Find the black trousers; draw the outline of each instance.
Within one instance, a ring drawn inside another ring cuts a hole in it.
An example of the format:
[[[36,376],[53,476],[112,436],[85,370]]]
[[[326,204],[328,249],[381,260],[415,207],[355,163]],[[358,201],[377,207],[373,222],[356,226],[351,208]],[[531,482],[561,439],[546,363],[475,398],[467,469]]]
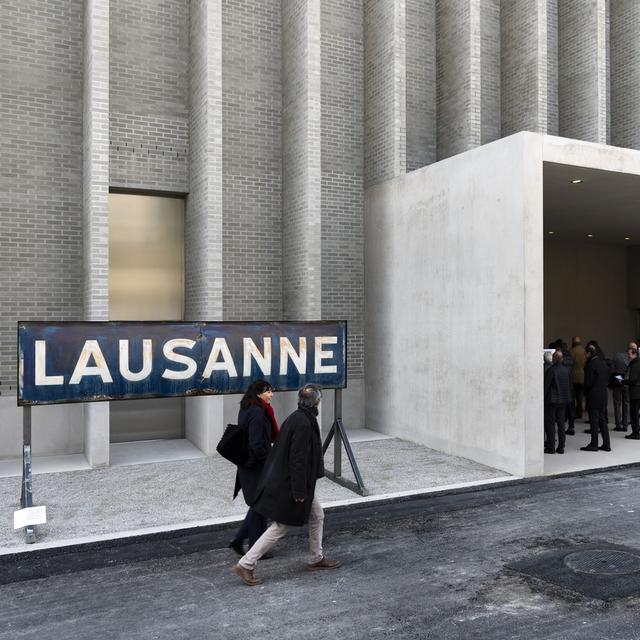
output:
[[[639,415],[640,407],[640,399],[630,399],[630,417],[632,432],[632,434],[636,435],[640,435]]]
[[[242,542],[244,539],[248,538],[249,542],[249,547],[250,549],[267,528],[267,522],[266,518],[250,507],[235,537],[235,539]]]
[[[628,387],[620,385],[622,386],[613,387],[612,392],[616,427],[626,427],[629,423],[629,404]]]
[[[581,420],[583,412],[583,383],[574,383],[573,388],[574,388],[575,404],[575,417]]]
[[[598,433],[602,436],[603,441],[602,446],[606,447],[610,447],[610,440],[607,422],[605,408],[600,409],[590,409],[588,412],[589,416],[591,440],[589,446],[598,447]]]
[[[565,424],[566,405],[553,403],[545,405],[545,447],[550,450],[555,450],[555,433],[557,425],[558,441],[558,449],[564,449],[566,440],[564,424]]]

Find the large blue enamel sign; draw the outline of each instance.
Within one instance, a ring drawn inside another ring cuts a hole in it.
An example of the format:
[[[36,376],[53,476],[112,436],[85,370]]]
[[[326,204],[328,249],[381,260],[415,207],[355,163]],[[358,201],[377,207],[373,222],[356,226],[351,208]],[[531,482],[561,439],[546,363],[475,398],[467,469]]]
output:
[[[75,323],[18,322],[18,405],[30,405],[160,397],[243,393],[251,381],[260,378],[267,379],[277,391],[294,390],[312,381],[326,388],[344,388],[346,384],[346,322],[269,322],[259,323],[207,322],[95,322]]]

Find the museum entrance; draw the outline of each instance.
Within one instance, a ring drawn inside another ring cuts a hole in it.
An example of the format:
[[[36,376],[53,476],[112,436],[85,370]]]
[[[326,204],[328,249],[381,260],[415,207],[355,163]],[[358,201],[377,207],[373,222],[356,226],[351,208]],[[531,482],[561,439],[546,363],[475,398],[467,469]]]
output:
[[[179,321],[183,319],[184,297],[184,200],[180,198],[111,193],[109,197],[109,320]],[[185,438],[185,398],[158,398],[152,399],[110,402],[110,439],[112,443],[148,440]]]
[[[544,347],[559,339],[566,341],[570,348],[572,336],[580,336],[584,347],[592,338],[598,341],[607,359],[624,350],[629,340],[640,337],[640,176],[545,162],[544,167]],[[558,472],[640,460],[640,444],[624,440],[624,433],[612,432],[615,425],[612,396],[609,391],[608,419],[613,453],[579,451],[589,440],[586,411],[582,420],[575,422],[575,437],[567,436],[565,455],[545,455],[545,472]]]

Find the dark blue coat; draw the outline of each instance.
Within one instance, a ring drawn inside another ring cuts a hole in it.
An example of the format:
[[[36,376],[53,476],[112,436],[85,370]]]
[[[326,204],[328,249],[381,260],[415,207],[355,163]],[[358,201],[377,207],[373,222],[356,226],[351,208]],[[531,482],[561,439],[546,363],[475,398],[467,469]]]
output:
[[[271,422],[264,409],[258,405],[252,405],[239,411],[238,424],[247,428],[249,456],[246,466],[238,466],[233,498],[235,498],[241,488],[246,504],[250,505],[255,501],[258,482],[265,462],[270,451],[272,427]]]

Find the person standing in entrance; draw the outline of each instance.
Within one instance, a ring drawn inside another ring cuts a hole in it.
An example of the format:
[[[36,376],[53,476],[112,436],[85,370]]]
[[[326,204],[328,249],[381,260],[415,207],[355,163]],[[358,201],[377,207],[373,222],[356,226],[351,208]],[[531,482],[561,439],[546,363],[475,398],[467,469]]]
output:
[[[565,414],[567,405],[571,399],[571,378],[569,369],[563,363],[563,352],[558,349],[553,353],[552,366],[546,370],[544,384],[545,414],[545,454],[564,454],[565,442]],[[558,435],[558,447],[555,449],[555,434],[556,424]]]
[[[608,389],[609,373],[608,368],[596,345],[591,344],[586,348],[587,362],[585,369],[584,388],[586,396],[586,406],[589,417],[590,424],[591,442],[586,446],[580,448],[584,451],[611,451],[609,434],[606,416],[606,407],[608,400]],[[602,445],[598,447],[598,433],[600,433],[603,441]]]
[[[318,408],[322,395],[319,385],[309,384],[298,390],[298,408],[286,419],[267,460],[258,486],[257,499],[253,507],[259,513],[273,521],[271,525],[234,567],[234,571],[246,585],[253,586],[261,584],[262,580],[254,575],[256,564],[287,532],[290,526],[301,526],[309,521],[309,536],[310,562],[306,565],[309,571],[336,569],[341,565],[341,561],[328,559],[323,553],[322,544],[324,512],[315,495],[316,480],[324,475],[324,468],[319,426],[317,420]]]
[[[630,415],[632,434],[625,436],[626,439],[635,440],[640,440],[640,427],[639,422],[640,400],[640,359],[638,359],[638,349],[633,347],[628,350],[629,364],[627,372],[627,377],[624,382],[629,391]]]
[[[575,418],[582,419],[583,407],[584,368],[586,363],[586,355],[585,350],[581,344],[581,338],[575,335],[572,339],[572,346],[570,353],[574,361],[572,377],[575,401]]]
[[[271,385],[264,380],[255,380],[250,384],[241,401],[238,417],[238,424],[247,428],[248,459],[245,465],[238,466],[233,498],[235,499],[241,488],[246,504],[250,507],[238,531],[229,546],[241,556],[244,555],[244,540],[248,538],[249,547],[253,546],[258,538],[263,534],[267,527],[266,519],[251,506],[255,501],[258,484],[263,467],[273,442],[278,434],[278,426],[271,403],[273,392]]]
[[[614,407],[615,425],[614,431],[626,431],[630,422],[629,417],[629,387],[622,383],[626,377],[627,371],[630,361],[629,353],[631,349],[637,349],[636,343],[631,341],[627,346],[627,350],[622,352],[616,353],[613,358],[612,389],[612,394]]]

